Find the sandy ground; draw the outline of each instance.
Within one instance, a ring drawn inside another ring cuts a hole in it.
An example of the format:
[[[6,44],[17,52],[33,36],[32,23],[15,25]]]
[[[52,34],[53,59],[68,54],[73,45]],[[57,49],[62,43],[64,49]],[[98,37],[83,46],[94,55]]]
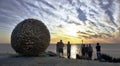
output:
[[[0,66],[120,66],[120,63],[111,63],[105,62],[93,61],[83,60],[69,59],[62,58],[56,57],[17,57],[9,55],[3,55],[5,54],[1,55],[0,56]]]

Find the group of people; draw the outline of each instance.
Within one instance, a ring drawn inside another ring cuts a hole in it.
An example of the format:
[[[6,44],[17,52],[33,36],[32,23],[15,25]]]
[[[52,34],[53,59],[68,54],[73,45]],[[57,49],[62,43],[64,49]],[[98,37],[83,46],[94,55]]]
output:
[[[92,44],[81,44],[81,51],[82,57],[86,57],[90,60],[92,60],[93,48],[91,45]],[[57,41],[56,48],[57,55],[60,57],[63,57],[63,50],[64,44],[61,39],[58,43]],[[97,59],[100,60],[101,60],[101,47],[99,43],[96,44],[96,49]],[[71,59],[70,58],[71,54],[71,45],[69,41],[68,40],[67,47],[67,58]]]
[[[64,44],[61,39],[59,43],[58,41],[56,45],[56,50],[57,54],[59,57],[63,57],[63,50]],[[69,41],[68,40],[67,49],[67,57],[70,58],[71,54],[71,45]]]
[[[81,51],[82,57],[87,59],[92,60],[93,48],[91,45],[92,44],[81,44]],[[97,43],[96,46],[96,52],[97,58],[100,62],[102,58],[101,57],[101,47],[99,43]]]
[[[93,48],[92,48],[91,44],[85,44],[87,45],[83,44],[81,46],[81,51],[82,57],[88,58],[90,61],[92,58]]]
[[[61,39],[59,43],[58,41],[56,45],[56,50],[57,54],[59,57],[63,57],[63,50],[64,44]]]

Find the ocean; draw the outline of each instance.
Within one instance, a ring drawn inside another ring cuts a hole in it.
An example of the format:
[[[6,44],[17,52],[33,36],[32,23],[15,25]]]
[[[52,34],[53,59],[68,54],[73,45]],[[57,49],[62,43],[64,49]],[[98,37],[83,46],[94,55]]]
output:
[[[101,46],[101,52],[109,55],[113,57],[117,57],[115,58],[120,57],[120,44],[100,44]],[[16,54],[16,53],[12,48],[10,44],[0,44],[0,54]],[[77,44],[73,44],[75,45],[71,45],[71,58],[75,59],[76,58],[76,54],[77,54],[81,55],[81,51],[80,48],[81,50],[81,45]],[[56,45],[54,44],[50,44],[48,48],[47,47],[46,51],[51,51],[55,53],[56,53]],[[95,48],[96,44],[92,44],[93,50],[93,59],[96,58],[96,49]],[[66,48],[67,48],[65,44],[64,49],[64,57],[67,57]]]

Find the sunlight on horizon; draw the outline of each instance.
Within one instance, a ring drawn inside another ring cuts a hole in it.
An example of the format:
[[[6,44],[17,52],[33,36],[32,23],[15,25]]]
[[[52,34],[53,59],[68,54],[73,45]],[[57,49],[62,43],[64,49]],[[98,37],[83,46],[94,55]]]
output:
[[[71,48],[71,54],[72,52],[71,56],[72,58],[76,58],[76,54],[80,53],[77,51],[78,49],[76,45],[73,45]]]

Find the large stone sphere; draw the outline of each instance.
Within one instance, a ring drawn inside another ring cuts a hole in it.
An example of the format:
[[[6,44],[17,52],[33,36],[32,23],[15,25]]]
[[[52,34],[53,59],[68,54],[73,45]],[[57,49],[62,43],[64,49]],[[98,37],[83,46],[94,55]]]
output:
[[[50,42],[50,34],[47,28],[41,21],[34,19],[27,19],[23,21],[16,26],[13,31],[11,37],[11,45],[14,50],[21,55],[28,56],[38,56],[42,54],[46,49],[48,46]]]

